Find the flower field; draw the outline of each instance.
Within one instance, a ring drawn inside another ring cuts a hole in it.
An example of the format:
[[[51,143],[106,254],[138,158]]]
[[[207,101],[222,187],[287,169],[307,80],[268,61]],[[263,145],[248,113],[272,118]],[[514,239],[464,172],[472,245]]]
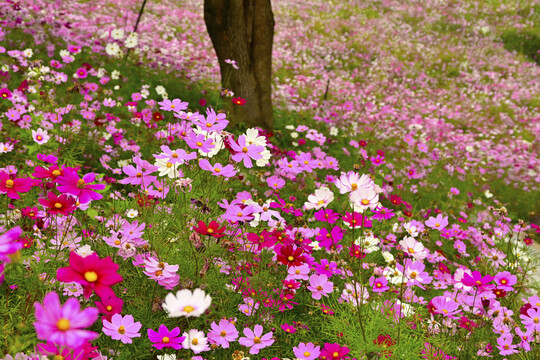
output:
[[[276,31],[273,54],[275,129],[271,131],[247,126],[231,127],[227,107],[245,105],[245,95],[220,90],[219,67],[203,22],[202,1],[149,0],[136,33],[132,32],[141,3],[132,1],[0,0],[0,359],[89,359],[232,360],[449,359],[540,359],[540,300],[535,275],[539,257],[532,247],[540,232],[531,215],[540,213],[540,6],[534,1],[308,1],[274,0]]]

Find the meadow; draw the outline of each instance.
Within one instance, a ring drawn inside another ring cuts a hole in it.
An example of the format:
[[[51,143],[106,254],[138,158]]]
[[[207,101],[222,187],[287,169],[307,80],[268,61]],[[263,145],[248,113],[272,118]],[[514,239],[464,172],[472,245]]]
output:
[[[210,360],[475,359],[540,359],[540,287],[533,276],[540,262],[532,245],[539,239],[540,225],[533,221],[540,211],[540,6],[534,1],[369,1],[274,0],[276,30],[273,55],[275,127],[272,131],[241,124],[232,128],[226,108],[242,105],[243,96],[220,88],[219,67],[203,22],[201,1],[148,1],[136,34],[133,29],[141,5],[132,1],[0,0],[0,357],[5,360],[154,359]]]

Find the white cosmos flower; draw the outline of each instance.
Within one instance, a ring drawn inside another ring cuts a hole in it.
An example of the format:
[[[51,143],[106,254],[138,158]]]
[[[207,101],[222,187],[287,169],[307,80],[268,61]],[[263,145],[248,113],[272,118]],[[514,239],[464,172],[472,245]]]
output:
[[[177,168],[180,166],[180,163],[173,163],[168,161],[168,159],[157,159],[154,165],[158,167],[159,175],[160,176],[167,176],[172,179],[177,178],[183,177],[183,175],[182,171]]]
[[[182,316],[191,317],[198,317],[204,313],[211,305],[211,297],[202,290],[200,289],[196,289],[192,292],[186,288],[177,292],[176,296],[170,292],[166,297],[163,307],[168,313],[170,317],[178,317]]]

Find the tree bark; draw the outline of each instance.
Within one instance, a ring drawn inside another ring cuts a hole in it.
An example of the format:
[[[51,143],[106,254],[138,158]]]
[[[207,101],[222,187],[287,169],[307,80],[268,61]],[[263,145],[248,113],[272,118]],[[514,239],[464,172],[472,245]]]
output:
[[[275,23],[270,0],[204,0],[204,17],[207,28],[219,61],[223,88],[233,91],[235,97],[243,97],[246,101],[245,105],[230,104],[231,124],[245,123],[249,126],[258,126],[273,131],[273,114],[271,98],[272,50]],[[228,59],[235,60],[240,69],[235,69],[224,61]]]

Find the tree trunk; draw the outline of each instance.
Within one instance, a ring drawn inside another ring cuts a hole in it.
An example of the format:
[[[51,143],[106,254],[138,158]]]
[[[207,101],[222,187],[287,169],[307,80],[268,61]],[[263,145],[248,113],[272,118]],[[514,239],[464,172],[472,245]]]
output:
[[[243,97],[246,101],[245,105],[230,104],[231,124],[245,123],[249,126],[257,126],[273,131],[273,113],[271,99],[271,75],[272,48],[275,22],[271,6],[271,0],[204,0],[204,17],[207,28],[219,61],[223,88],[233,91],[235,97]],[[228,59],[235,60],[240,69],[235,69],[224,61]]]

